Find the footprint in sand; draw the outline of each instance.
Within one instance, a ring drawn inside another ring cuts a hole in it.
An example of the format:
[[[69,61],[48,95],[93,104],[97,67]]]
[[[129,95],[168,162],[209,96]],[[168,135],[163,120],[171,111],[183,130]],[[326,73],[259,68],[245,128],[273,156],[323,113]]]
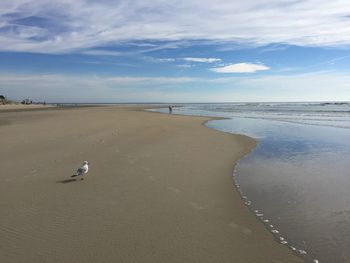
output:
[[[252,230],[248,228],[243,227],[242,230],[242,232],[246,235],[251,235],[252,234]]]
[[[204,208],[204,207],[198,204],[199,203],[191,202],[190,204],[194,209],[199,210],[203,210]]]
[[[231,222],[227,225],[231,228],[236,229],[240,231],[244,234],[247,235],[251,235],[253,233],[252,230],[243,226],[241,226],[233,222]]]
[[[233,222],[231,222],[227,225],[230,225],[228,226],[234,229],[238,228],[239,226],[239,225]]]
[[[181,190],[174,187],[168,187],[167,189],[177,194],[178,194],[182,191]]]
[[[36,176],[38,175],[37,171],[38,172],[36,169],[32,169],[34,170],[31,170],[31,175],[35,177]]]
[[[149,178],[148,179],[151,181],[155,181],[157,179],[153,176],[151,175],[147,177]]]
[[[132,157],[132,155],[126,154],[125,157],[129,160],[127,161],[131,164],[134,164],[137,159]]]

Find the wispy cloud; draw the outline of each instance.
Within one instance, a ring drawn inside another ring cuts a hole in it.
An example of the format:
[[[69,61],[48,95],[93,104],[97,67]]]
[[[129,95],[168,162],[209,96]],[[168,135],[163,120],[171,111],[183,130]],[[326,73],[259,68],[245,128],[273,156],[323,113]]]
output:
[[[181,65],[176,65],[176,67],[183,68],[191,68],[195,67],[195,65],[189,64],[179,64]]]
[[[270,68],[262,64],[244,63],[236,63],[238,64],[233,64],[221,67],[219,67],[211,68],[211,71],[213,71],[217,73],[254,73],[258,71],[262,71],[269,70]]]
[[[131,42],[140,47],[157,50],[159,44],[147,42],[159,41],[163,43],[160,48],[165,48],[164,43],[172,43],[168,47],[183,45],[192,41],[212,41],[216,43],[239,43],[243,45],[262,45],[278,43],[306,46],[342,46],[350,44],[350,6],[348,0],[338,0],[334,1],[322,0],[288,1],[272,0],[267,1],[249,0],[242,2],[221,0],[214,2],[207,0],[200,1],[194,0],[181,0],[174,2],[159,0],[141,0],[102,1],[78,0],[73,1],[59,0],[13,0],[0,2],[0,51],[19,51],[49,53],[56,53],[73,52],[105,46]]]
[[[208,58],[192,57],[186,57],[182,59],[185,61],[193,62],[204,63],[208,63],[221,62],[222,60],[218,58]]]
[[[13,84],[20,83],[24,83],[27,81],[32,82],[43,83],[43,85],[50,83],[60,82],[60,83],[64,82],[77,83],[77,81],[80,83],[86,84],[90,83],[99,85],[98,83],[102,84],[125,85],[136,85],[140,84],[144,85],[161,84],[173,84],[186,83],[191,82],[197,80],[196,78],[186,77],[145,77],[123,76],[111,76],[107,77],[95,76],[91,76],[77,75],[71,76],[59,74],[48,74],[44,75],[34,74],[4,74],[0,74],[0,79],[2,83]]]
[[[157,62],[164,63],[170,62],[174,62],[177,60],[174,58],[152,58],[152,60]]]
[[[80,52],[83,54],[95,56],[120,56],[124,54],[121,52],[115,51],[101,50],[97,50],[91,49],[93,50],[88,50]]]
[[[20,100],[26,98],[30,98],[37,101],[60,102],[144,102],[165,101],[179,92],[178,89],[185,85],[193,83],[200,80],[195,78],[187,77],[165,77],[161,76],[155,77],[114,76],[74,75],[69,76],[60,74],[14,74],[0,73],[0,86],[1,92],[14,99]]]
[[[167,62],[177,62],[175,61],[181,62],[186,61],[184,62],[203,63],[212,63],[219,62],[223,61],[219,58],[211,58],[197,57],[193,57],[175,58],[162,58],[146,56],[143,56],[144,59],[154,62],[166,63]],[[90,53],[89,51],[86,53]],[[189,67],[192,65],[188,65]]]
[[[37,101],[66,102],[165,102],[171,101],[186,102],[211,102],[216,101],[220,102],[235,101],[320,101],[324,100],[345,101],[350,101],[350,75],[331,72],[315,72],[306,74],[264,75],[255,75],[248,78],[241,75],[208,79],[208,78],[174,77],[160,77],[104,76],[82,75],[69,76],[57,74],[53,75],[25,74],[0,74],[0,88],[2,93],[11,98],[18,99],[30,98]],[[206,84],[206,90],[196,88]]]

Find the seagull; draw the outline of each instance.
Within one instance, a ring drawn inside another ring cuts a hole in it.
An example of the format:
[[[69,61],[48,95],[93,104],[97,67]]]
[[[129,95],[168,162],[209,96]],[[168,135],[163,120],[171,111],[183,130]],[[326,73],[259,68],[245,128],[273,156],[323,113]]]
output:
[[[88,161],[84,161],[82,166],[79,168],[77,170],[71,177],[74,177],[82,175],[87,174],[89,169],[89,163]]]

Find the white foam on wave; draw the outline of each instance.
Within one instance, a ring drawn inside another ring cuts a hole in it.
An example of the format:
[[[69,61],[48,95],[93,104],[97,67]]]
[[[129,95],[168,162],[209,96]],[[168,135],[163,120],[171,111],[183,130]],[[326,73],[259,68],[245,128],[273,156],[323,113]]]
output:
[[[186,106],[182,108],[183,114],[189,113],[198,115],[217,116],[226,117],[230,118],[235,117],[273,120],[310,125],[328,126],[333,127],[350,129],[350,103],[346,102],[340,103],[329,102],[331,103],[249,103],[241,104],[237,103],[225,104],[197,105],[194,107]]]

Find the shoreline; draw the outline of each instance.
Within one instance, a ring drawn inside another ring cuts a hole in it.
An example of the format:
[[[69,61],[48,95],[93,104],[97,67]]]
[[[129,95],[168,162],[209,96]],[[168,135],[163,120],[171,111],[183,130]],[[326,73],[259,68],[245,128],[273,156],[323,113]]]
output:
[[[204,126],[203,122],[213,118],[159,114],[151,114],[138,108],[116,107],[69,108],[64,111],[37,111],[1,112],[0,118],[7,123],[0,126],[0,136],[7,139],[0,153],[1,165],[6,173],[0,176],[2,182],[0,203],[4,209],[5,217],[1,218],[1,241],[7,250],[0,257],[2,261],[57,262],[77,260],[81,262],[112,261],[136,262],[303,262],[291,253],[288,248],[275,242],[273,237],[245,206],[233,184],[232,176],[234,163],[250,150],[254,144],[253,140],[244,135],[234,135],[217,131]],[[85,159],[91,162],[91,170],[83,182],[63,183],[77,166]]]
[[[251,214],[255,216],[257,221],[263,225],[267,232],[272,235],[276,243],[284,245],[291,250],[293,254],[305,261],[306,250],[298,249],[288,243],[271,224],[263,217],[260,211],[252,209],[251,205],[251,201],[245,195],[240,188],[240,185],[237,179],[237,166],[242,159],[250,154],[256,147],[259,141],[257,138],[254,138],[247,135],[236,133],[227,132],[207,126],[206,124],[212,121],[221,120],[227,120],[232,118],[224,117],[218,117],[206,116],[204,117],[209,119],[202,122],[202,126],[206,128],[211,129],[215,131],[236,136],[241,136],[248,139],[253,141],[253,143],[248,151],[235,160],[232,172],[232,183],[234,186],[234,190],[239,193],[242,202],[250,212]],[[142,109],[147,111],[147,112],[163,114],[171,116],[172,115],[194,117],[199,117],[195,115],[191,115],[172,113],[171,114],[163,112],[151,111],[148,109]],[[149,109],[154,109],[153,107]]]

